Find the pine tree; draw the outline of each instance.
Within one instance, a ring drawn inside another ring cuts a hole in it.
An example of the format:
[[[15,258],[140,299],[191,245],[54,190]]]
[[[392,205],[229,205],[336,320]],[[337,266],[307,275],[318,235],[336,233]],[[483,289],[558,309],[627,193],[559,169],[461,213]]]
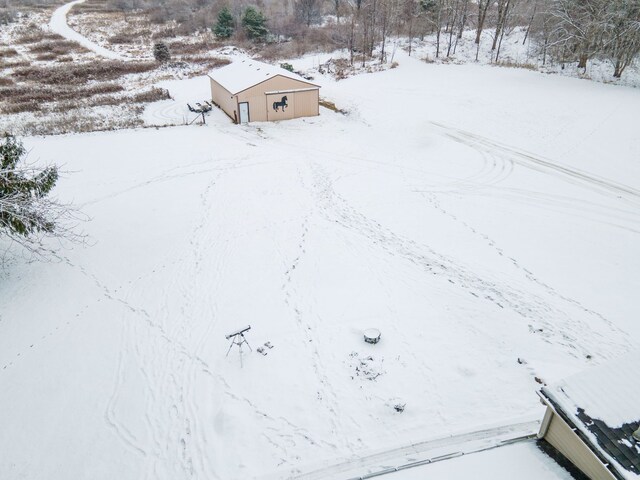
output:
[[[57,219],[62,218],[65,211],[63,207],[47,199],[48,195],[55,185],[58,179],[58,168],[53,166],[42,169],[32,168],[22,164],[23,158],[26,153],[24,146],[13,135],[5,134],[3,142],[0,146],[0,238],[5,236],[17,241],[26,247],[32,247],[37,240],[33,239],[41,234],[48,235],[56,235],[58,231]]]
[[[266,17],[260,11],[251,6],[246,8],[242,20],[242,24],[248,37],[257,40],[264,39],[268,33],[268,29],[266,27]]]
[[[168,62],[171,58],[170,52],[168,47],[164,42],[159,42],[154,45],[153,51],[154,57],[157,62],[163,63]]]
[[[224,6],[217,16],[217,21],[213,29],[214,34],[219,38],[226,39],[232,36],[234,32],[234,23],[232,15],[228,7]]]

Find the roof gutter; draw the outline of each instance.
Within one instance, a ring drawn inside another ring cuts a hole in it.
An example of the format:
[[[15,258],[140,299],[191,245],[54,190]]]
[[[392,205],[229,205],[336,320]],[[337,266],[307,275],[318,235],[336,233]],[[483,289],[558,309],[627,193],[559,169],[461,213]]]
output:
[[[263,93],[266,95],[278,94],[285,93],[290,93],[303,92],[319,90],[320,87],[314,87],[310,88],[290,89],[285,90],[269,91]]]
[[[595,446],[587,435],[565,414],[557,409],[550,398],[545,394],[544,389],[537,392],[542,403],[547,406],[547,410],[537,438],[542,439],[547,432],[554,414],[562,422],[566,424],[573,432],[588,448],[597,461],[616,478],[620,480],[624,480],[624,477],[618,472],[616,466],[607,457],[604,452],[602,452]],[[552,414],[548,414],[551,410]]]

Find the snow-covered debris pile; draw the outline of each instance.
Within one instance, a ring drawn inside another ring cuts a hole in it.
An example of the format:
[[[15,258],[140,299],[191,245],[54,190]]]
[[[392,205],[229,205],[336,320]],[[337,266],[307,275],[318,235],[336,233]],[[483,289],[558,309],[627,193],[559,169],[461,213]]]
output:
[[[349,356],[348,365],[351,371],[351,378],[355,379],[356,377],[372,381],[376,380],[387,372],[383,369],[384,357],[376,358],[370,355],[366,356],[360,356],[359,353],[354,351]]]

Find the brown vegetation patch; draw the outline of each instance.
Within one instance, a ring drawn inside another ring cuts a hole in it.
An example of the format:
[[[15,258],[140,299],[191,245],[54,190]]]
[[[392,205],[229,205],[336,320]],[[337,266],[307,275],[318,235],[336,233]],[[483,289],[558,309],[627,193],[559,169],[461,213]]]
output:
[[[210,41],[203,41],[195,43],[188,43],[179,41],[175,41],[167,44],[170,51],[173,55],[189,55],[200,54],[204,52],[207,52],[216,48],[219,46],[216,42]]]
[[[50,40],[35,44],[29,47],[29,51],[33,53],[51,53],[59,55],[68,54],[72,52],[85,52],[89,51],[76,42],[67,40]]]
[[[88,98],[96,95],[109,94],[123,91],[123,86],[111,83],[102,83],[82,88],[78,87],[74,88],[59,88],[37,85],[19,85],[0,88],[0,97],[8,104],[20,104],[32,100],[41,103],[45,103],[75,99]]]
[[[15,83],[11,78],[7,77],[0,77],[0,87],[2,87],[12,85]]]
[[[40,27],[36,26],[30,25],[19,31],[17,38],[13,40],[13,43],[21,45],[28,44],[38,43],[42,42],[46,40],[52,40],[65,41],[64,38],[56,34],[43,31]]]
[[[6,47],[1,49],[0,50],[0,57],[3,58],[13,57],[18,55],[19,54],[17,50],[11,47]]]
[[[39,61],[51,61],[56,59],[57,57],[58,56],[54,53],[49,52],[45,53],[41,53],[34,58]]]
[[[511,68],[521,68],[535,71],[539,70],[537,66],[530,63],[522,63],[514,62],[509,60],[505,60],[497,63],[498,64],[492,64],[494,65],[502,67]]]
[[[321,98],[319,101],[319,105],[323,107],[333,111],[337,113],[340,113],[347,116],[348,112],[339,108],[332,102]]]
[[[116,117],[100,115],[82,110],[73,110],[62,112],[50,118],[40,118],[36,121],[30,122],[25,122],[21,128],[21,135],[54,135],[58,134],[112,130],[126,128],[132,128],[140,126],[144,123],[139,116],[143,108],[142,106],[121,111]]]
[[[160,88],[154,87],[147,91],[141,92],[130,97],[127,97],[126,100],[133,103],[149,103],[158,101],[162,100],[171,99],[171,97],[168,90]]]
[[[0,107],[1,111],[6,114],[13,114],[27,112],[33,112],[41,110],[41,105],[37,101],[33,100],[29,100],[24,102],[18,103],[13,103],[8,105],[4,105]]]
[[[77,85],[86,83],[89,81],[102,81],[113,80],[123,75],[130,74],[147,72],[156,68],[158,64],[151,62],[131,62],[109,61],[93,61],[79,64],[60,66],[53,66],[46,68],[38,67],[34,66],[25,68],[16,69],[14,74],[17,79],[51,85],[68,85],[72,84]]]
[[[200,56],[189,56],[182,59],[186,62],[193,63],[205,66],[212,69],[227,65],[232,62],[229,59],[220,57],[202,55]]]
[[[151,35],[151,30],[141,30],[143,31],[127,32],[122,32],[115,34],[108,38],[108,42],[112,44],[130,44],[139,43],[147,40]]]
[[[0,70],[12,68],[27,67],[28,67],[32,64],[27,60],[19,60],[12,62],[2,61],[4,60],[0,59]]]
[[[103,0],[89,0],[83,3],[78,4],[69,12],[73,15],[85,14],[94,13],[117,13],[122,14],[122,10],[109,4],[112,2],[106,2]]]

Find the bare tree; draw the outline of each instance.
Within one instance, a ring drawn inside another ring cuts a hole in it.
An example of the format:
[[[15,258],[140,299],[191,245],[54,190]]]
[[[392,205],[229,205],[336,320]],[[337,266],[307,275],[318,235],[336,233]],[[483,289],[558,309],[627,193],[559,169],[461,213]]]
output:
[[[494,61],[497,62],[499,57],[501,47],[504,36],[512,16],[513,8],[518,0],[500,0],[504,2],[498,16],[494,40],[492,49],[496,50]],[[497,49],[495,48],[497,41]]]
[[[640,52],[640,4],[635,2],[630,2],[619,0],[612,0],[609,5],[610,28],[608,32],[608,38],[605,42],[603,51],[605,55],[614,65],[613,77],[620,78],[626,67],[630,65]]]
[[[476,36],[475,43],[479,45],[481,36],[484,26],[488,9],[491,3],[491,0],[478,0],[477,2],[478,10],[476,32]],[[477,54],[476,59],[477,61]]]
[[[379,25],[381,41],[381,48],[380,59],[381,63],[386,62],[386,45],[389,34],[392,30],[397,29],[397,24],[399,16],[399,12],[400,8],[398,0],[381,0],[380,6]]]
[[[594,56],[602,47],[604,28],[607,22],[607,6],[608,0],[555,0],[552,4],[550,14],[556,18],[556,27],[554,31],[555,43],[562,48],[562,58],[568,53],[576,55],[578,62],[578,68],[586,68],[588,60]]]
[[[294,4],[294,10],[296,19],[304,24],[308,27],[312,25],[320,22],[321,18],[320,0],[296,0]]]
[[[491,0],[478,0],[478,10],[476,32],[476,37],[475,41],[476,45],[476,54],[475,59],[477,62],[479,55],[480,43],[481,37],[486,19],[488,9],[491,3]]]

